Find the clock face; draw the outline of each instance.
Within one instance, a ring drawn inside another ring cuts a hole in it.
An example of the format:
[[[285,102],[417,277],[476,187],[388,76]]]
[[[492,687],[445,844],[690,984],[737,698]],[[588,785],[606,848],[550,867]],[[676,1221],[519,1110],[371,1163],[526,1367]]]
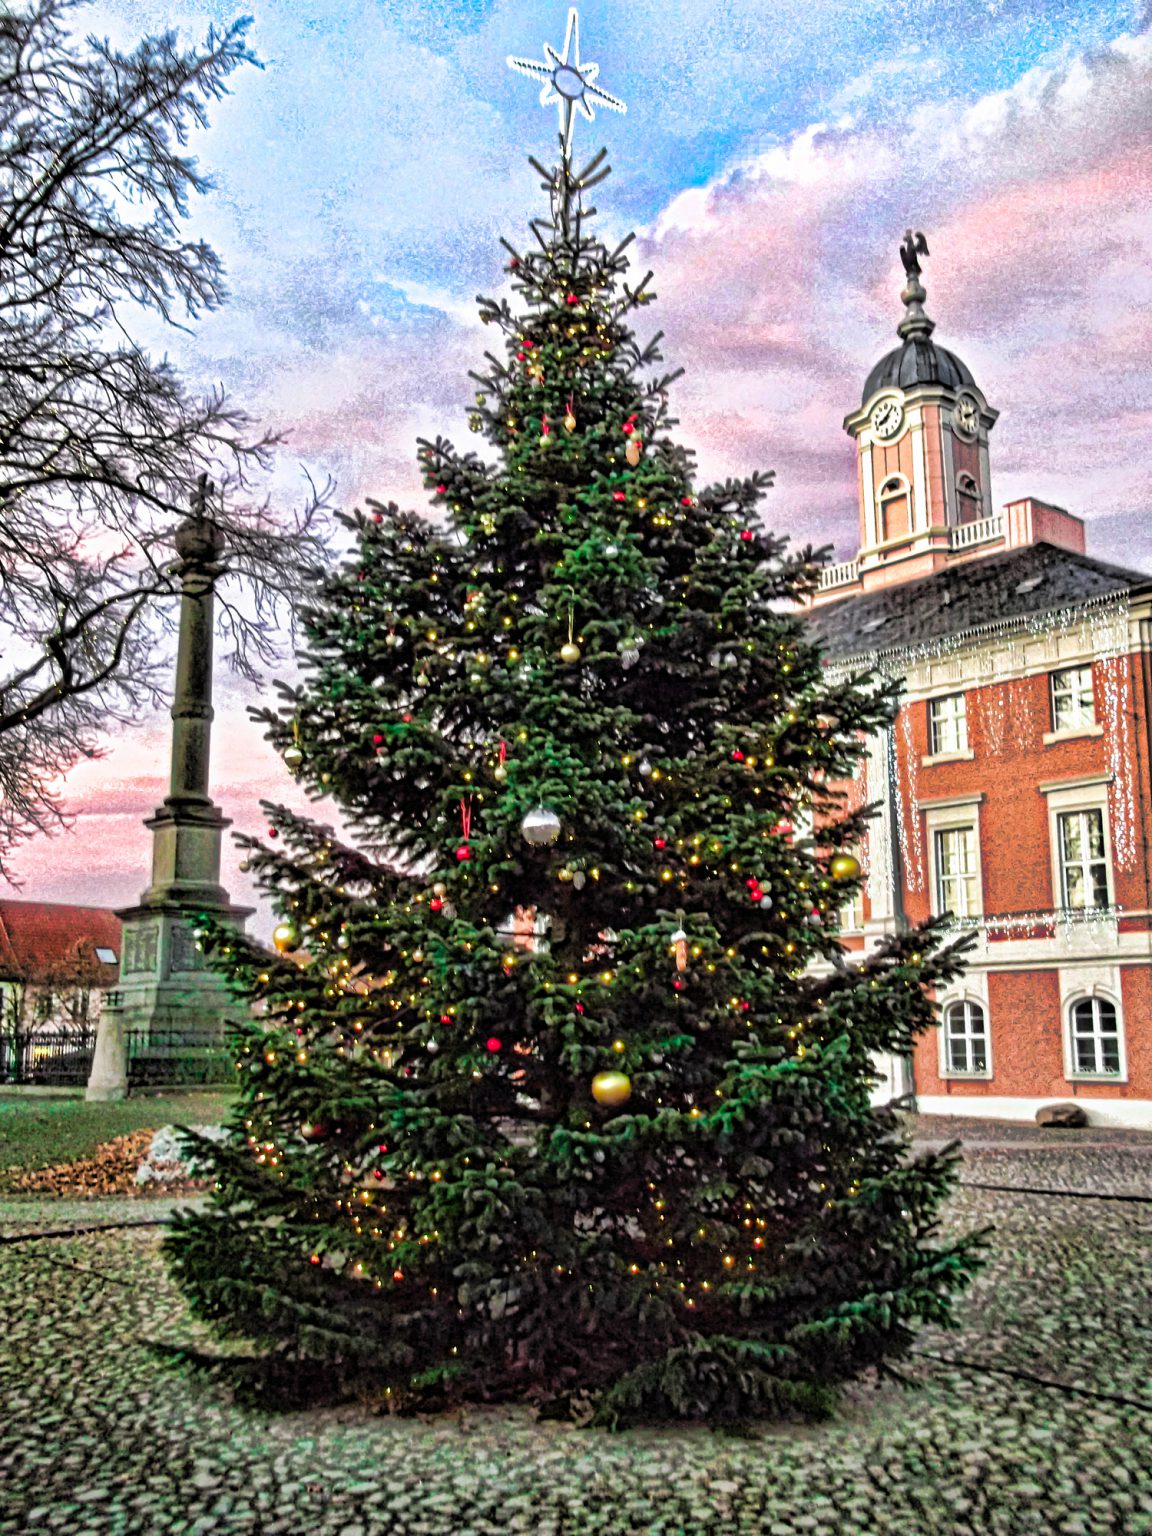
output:
[[[871,414],[871,424],[873,431],[878,438],[885,440],[890,439],[896,435],[900,429],[903,421],[903,410],[898,401],[890,398],[879,402]]]
[[[973,397],[964,395],[959,398],[954,408],[953,417],[955,423],[962,432],[971,436],[975,435],[978,429],[979,421],[979,406]]]

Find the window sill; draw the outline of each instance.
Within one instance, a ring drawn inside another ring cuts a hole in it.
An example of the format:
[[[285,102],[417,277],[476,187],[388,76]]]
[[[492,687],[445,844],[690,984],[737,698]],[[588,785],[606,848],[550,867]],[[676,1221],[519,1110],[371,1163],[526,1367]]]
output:
[[[1064,743],[1071,740],[1094,738],[1102,736],[1104,732],[1104,724],[1097,723],[1047,732],[1042,735],[1042,744],[1046,746]]]
[[[974,752],[970,748],[966,750],[942,752],[921,756],[921,766],[928,766],[939,764],[974,760]]]
[[[1127,1084],[1128,1080],[1126,1073],[1090,1073],[1086,1072],[1066,1074],[1066,1081],[1073,1083],[1100,1083]]]
[[[951,1069],[940,1072],[941,1079],[948,1081],[991,1081],[993,1077],[992,1071],[979,1071],[965,1072]]]

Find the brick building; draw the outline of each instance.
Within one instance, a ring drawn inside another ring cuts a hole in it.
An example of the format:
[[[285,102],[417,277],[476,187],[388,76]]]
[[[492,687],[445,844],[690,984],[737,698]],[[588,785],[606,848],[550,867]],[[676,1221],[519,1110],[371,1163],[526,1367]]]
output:
[[[1083,521],[1062,510],[1028,498],[992,511],[989,438],[997,417],[962,361],[931,340],[934,324],[924,313],[917,243],[910,234],[901,250],[907,275],[900,343],[867,377],[860,408],[844,420],[859,457],[860,550],[854,559],[826,568],[811,613],[831,668],[872,668],[904,679],[904,701],[894,728],[868,744],[867,759],[849,794],[881,807],[861,853],[867,874],[862,899],[844,917],[844,942],[859,951],[896,926],[947,911],[977,938],[967,974],[941,994],[941,1028],[920,1042],[913,1061],[885,1061],[883,1094],[914,1092],[921,1110],[1030,1119],[1042,1105],[1076,1099],[1095,1123],[1152,1127],[1152,870],[1149,853],[1152,722],[1152,576],[1101,562],[1086,554]]]

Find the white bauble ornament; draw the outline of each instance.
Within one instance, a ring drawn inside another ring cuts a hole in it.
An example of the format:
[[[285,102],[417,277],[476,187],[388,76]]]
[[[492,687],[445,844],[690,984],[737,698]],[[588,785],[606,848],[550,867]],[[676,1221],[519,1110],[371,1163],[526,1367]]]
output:
[[[526,814],[521,823],[521,832],[526,842],[533,846],[545,846],[555,843],[560,834],[561,826],[560,820],[552,810],[542,806],[537,806]]]

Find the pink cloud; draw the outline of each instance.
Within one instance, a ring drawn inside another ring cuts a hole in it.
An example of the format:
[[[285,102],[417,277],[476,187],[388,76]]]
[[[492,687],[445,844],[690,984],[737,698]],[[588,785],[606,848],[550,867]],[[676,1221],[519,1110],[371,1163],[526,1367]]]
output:
[[[903,276],[895,248],[908,223],[929,232],[928,311],[939,322],[935,339],[964,358],[1001,416],[991,442],[994,499],[1036,494],[1089,517],[1089,551],[1128,564],[1152,564],[1152,374],[1152,35],[1127,39],[1059,70],[1041,71],[967,108],[946,99],[884,127],[818,126],[676,199],[638,243],[637,270],[653,267],[658,298],[640,334],[663,327],[667,362],[689,369],[672,393],[679,438],[697,451],[702,480],[775,467],[778,483],[765,500],[764,521],[805,541],[835,540],[841,557],[855,550],[857,521],[854,448],[841,429],[874,362],[895,344]],[[484,339],[446,314],[421,337],[346,328],[320,368],[307,348],[267,380],[263,395],[274,418],[299,421],[292,448],[338,466],[346,504],[369,494],[423,504],[414,462],[415,437],[441,432],[470,447],[464,417]],[[167,723],[158,718],[142,733],[116,741],[107,760],[78,768],[67,794],[83,813],[75,835],[26,848],[17,862],[35,896],[119,904],[134,901],[147,882],[148,835],[139,820],[166,792]],[[220,700],[214,766],[220,804],[242,830],[260,831],[259,797],[303,803],[299,790],[244,715],[242,689]],[[233,852],[225,852],[225,879],[239,901],[248,895]]]

